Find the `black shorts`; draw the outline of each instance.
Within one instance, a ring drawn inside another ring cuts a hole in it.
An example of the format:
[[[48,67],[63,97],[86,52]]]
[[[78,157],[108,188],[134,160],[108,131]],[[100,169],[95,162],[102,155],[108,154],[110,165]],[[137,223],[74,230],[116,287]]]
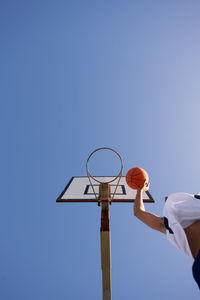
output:
[[[195,280],[198,285],[198,286],[200,290],[200,250],[199,250],[198,254],[193,264],[192,268],[193,276]]]

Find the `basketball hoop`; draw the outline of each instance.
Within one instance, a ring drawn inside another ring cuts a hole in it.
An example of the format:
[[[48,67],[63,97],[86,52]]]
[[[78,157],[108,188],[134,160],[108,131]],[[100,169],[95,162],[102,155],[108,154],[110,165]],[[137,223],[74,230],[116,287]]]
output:
[[[93,151],[89,156],[86,163],[87,175],[91,185],[96,198],[99,201],[100,200],[98,196],[97,196],[92,183],[91,178],[95,181],[101,184],[109,184],[114,181],[118,179],[118,181],[112,197],[110,200],[111,202],[113,199],[115,194],[121,178],[122,177],[123,163],[122,159],[118,152],[112,148],[102,147],[103,148],[99,148]],[[99,151],[101,150],[108,150],[112,151],[119,157],[121,164],[121,168],[119,174],[113,179],[106,182],[104,180],[103,182],[98,179],[98,180],[93,176],[91,174],[89,170],[88,164],[90,159],[95,152]]]

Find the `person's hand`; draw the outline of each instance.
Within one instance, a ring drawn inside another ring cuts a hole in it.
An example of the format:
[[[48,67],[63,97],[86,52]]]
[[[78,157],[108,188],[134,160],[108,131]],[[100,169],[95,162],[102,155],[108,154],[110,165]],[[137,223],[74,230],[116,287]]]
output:
[[[142,192],[143,193],[147,191],[149,189],[150,183],[146,181],[144,181],[144,183],[140,186],[138,190]]]

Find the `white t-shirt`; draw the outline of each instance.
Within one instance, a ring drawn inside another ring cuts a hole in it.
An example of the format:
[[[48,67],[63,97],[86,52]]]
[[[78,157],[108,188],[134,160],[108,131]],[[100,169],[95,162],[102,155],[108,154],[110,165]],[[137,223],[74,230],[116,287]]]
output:
[[[193,194],[183,193],[175,193],[170,195],[165,203],[163,212],[165,218],[167,218],[169,226],[171,230],[167,230],[166,231],[168,240],[175,246],[184,253],[189,256],[192,261],[194,261],[187,239],[184,229],[189,226],[196,221],[200,219],[200,199],[196,199]],[[169,233],[172,230],[173,233]]]

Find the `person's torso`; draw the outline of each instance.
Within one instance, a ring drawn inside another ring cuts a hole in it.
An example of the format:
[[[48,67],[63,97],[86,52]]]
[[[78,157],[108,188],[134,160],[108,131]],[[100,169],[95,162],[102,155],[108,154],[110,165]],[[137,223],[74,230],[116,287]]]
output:
[[[165,204],[164,211],[164,215],[167,220],[169,224],[170,230],[167,230],[167,234],[168,240],[178,248],[192,259],[196,257],[200,248],[200,199],[195,199],[194,195],[185,193],[176,193],[169,196]]]
[[[200,249],[200,220],[199,220],[197,221],[196,221],[192,224],[184,229],[186,235],[190,248],[192,254],[194,258],[196,258]]]

